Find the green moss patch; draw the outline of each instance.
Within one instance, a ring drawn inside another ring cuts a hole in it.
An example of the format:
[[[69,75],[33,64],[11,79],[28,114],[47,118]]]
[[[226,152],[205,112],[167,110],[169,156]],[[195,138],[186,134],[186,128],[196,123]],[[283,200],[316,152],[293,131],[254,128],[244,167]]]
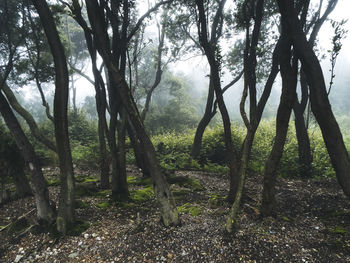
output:
[[[103,202],[96,204],[97,207],[104,210],[110,207],[111,207],[111,203],[109,202]]]
[[[94,197],[107,197],[111,195],[111,190],[102,190],[104,191],[100,191],[93,194]]]
[[[85,232],[90,226],[89,222],[77,220],[74,224],[68,227],[67,234],[71,236],[77,236],[81,235],[81,233]]]
[[[225,197],[226,196],[222,195],[216,193],[214,193],[210,196],[209,203],[211,207],[216,207],[220,206],[224,203],[225,199]]]
[[[79,175],[75,177],[76,182],[83,183],[83,184],[86,183],[97,183],[99,180],[96,178],[92,176]]]
[[[88,208],[89,206],[89,204],[88,203],[81,200],[76,200],[75,203],[75,208],[77,209],[81,209]]]
[[[130,192],[130,198],[135,202],[144,202],[149,200],[153,198],[154,196],[154,192],[152,188],[153,187],[145,187],[145,188],[137,190],[134,190]]]
[[[128,176],[127,178],[127,182],[129,185],[142,186],[152,186],[152,182],[151,178],[144,178],[133,176]]]
[[[97,183],[91,182],[90,183],[86,183],[82,184],[83,183],[77,183],[75,186],[75,196],[79,197],[88,196],[93,196],[98,190],[96,184]]]
[[[168,184],[176,184],[182,187],[190,188],[191,189],[197,191],[201,191],[204,189],[202,185],[200,184],[199,180],[194,179],[183,176],[171,176],[167,177]]]
[[[60,186],[60,179],[56,178],[52,178],[54,179],[48,179],[47,182],[49,186]]]
[[[181,206],[177,207],[179,213],[184,213],[189,214],[193,216],[197,216],[201,214],[203,209],[203,208],[200,207],[189,203],[186,203]]]

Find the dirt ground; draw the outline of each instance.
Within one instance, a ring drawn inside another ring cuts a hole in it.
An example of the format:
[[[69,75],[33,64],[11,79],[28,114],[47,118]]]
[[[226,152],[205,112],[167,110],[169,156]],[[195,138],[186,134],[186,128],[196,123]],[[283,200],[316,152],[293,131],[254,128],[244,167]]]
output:
[[[262,187],[262,176],[252,176],[247,178],[245,196],[240,215],[239,225],[235,233],[229,235],[224,232],[225,217],[229,209],[229,204],[224,201],[228,188],[228,180],[222,175],[191,171],[180,171],[175,173],[175,178],[183,178],[170,182],[181,216],[181,226],[167,228],[161,225],[159,209],[154,198],[142,183],[141,174],[135,167],[129,167],[128,172],[131,192],[133,197],[133,201],[115,204],[108,203],[108,191],[86,191],[80,194],[78,207],[76,211],[77,218],[88,229],[75,235],[58,238],[53,233],[41,232],[34,229],[19,236],[6,234],[7,231],[0,231],[0,262],[350,262],[350,202],[342,192],[335,179],[315,179],[311,180],[279,179],[277,187],[278,214],[277,218],[260,218],[259,211]],[[4,226],[12,222],[18,217],[33,210],[29,217],[29,222],[35,215],[34,199],[30,197],[3,205],[0,211],[0,225]],[[52,181],[58,177],[58,169],[47,168],[44,173]],[[51,182],[50,195],[53,200],[57,200],[59,188]],[[94,174],[88,171],[75,171],[92,179]]]

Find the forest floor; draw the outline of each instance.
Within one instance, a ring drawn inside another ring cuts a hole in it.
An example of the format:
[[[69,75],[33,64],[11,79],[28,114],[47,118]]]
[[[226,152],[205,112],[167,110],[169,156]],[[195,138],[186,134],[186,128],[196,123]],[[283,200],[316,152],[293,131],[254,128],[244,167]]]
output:
[[[0,262],[350,262],[350,202],[343,194],[335,179],[326,178],[309,180],[289,179],[279,179],[277,187],[278,216],[274,218],[260,218],[259,211],[262,187],[262,176],[251,176],[247,178],[244,202],[241,210],[239,224],[235,233],[229,235],[224,232],[225,218],[229,210],[229,205],[224,201],[228,186],[228,180],[222,175],[191,171],[178,171],[169,180],[180,212],[182,224],[177,227],[164,227],[160,222],[160,214],[148,180],[142,179],[139,171],[133,167],[128,167],[129,182],[131,193],[131,201],[115,204],[109,203],[109,191],[101,191],[94,187],[94,173],[87,171],[75,171],[80,181],[77,192],[78,206],[75,212],[81,228],[73,235],[59,238],[54,235],[33,229],[21,235],[11,235],[8,230],[0,232]],[[34,210],[27,217],[30,222],[35,214],[34,199],[29,197],[6,204],[1,207],[0,226],[7,225],[20,216]],[[57,201],[59,189],[57,185],[58,169],[46,168],[45,173],[50,182],[50,194],[52,199]]]

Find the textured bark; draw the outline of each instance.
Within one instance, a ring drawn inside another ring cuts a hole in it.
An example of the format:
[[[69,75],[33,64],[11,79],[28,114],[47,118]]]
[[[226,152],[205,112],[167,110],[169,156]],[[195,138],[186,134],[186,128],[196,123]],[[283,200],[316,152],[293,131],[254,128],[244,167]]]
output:
[[[209,124],[211,120],[216,113],[216,111],[213,107],[214,101],[214,95],[215,93],[212,81],[212,79],[210,76],[210,81],[208,91],[206,106],[204,114],[197,127],[192,147],[191,154],[192,158],[197,159],[200,153],[203,135],[206,128]]]
[[[261,214],[264,216],[270,216],[275,214],[276,201],[275,198],[275,187],[277,175],[277,168],[282,155],[288,130],[288,126],[291,113],[296,97],[297,71],[297,60],[295,59],[291,62],[292,58],[291,49],[291,42],[288,36],[286,26],[286,21],[282,18],[281,48],[280,59],[280,70],[282,78],[282,92],[277,114],[276,127],[276,134],[274,144],[265,166],[264,177],[263,195],[262,197]]]
[[[301,85],[301,96],[302,98],[300,103],[296,100],[293,110],[295,118],[295,124],[296,134],[298,142],[298,146],[299,166],[300,164],[299,172],[301,177],[308,178],[312,177],[312,164],[313,158],[311,152],[310,142],[306,125],[305,123],[304,114],[307,105],[308,97],[308,87],[306,82],[305,75],[301,69],[300,83]]]
[[[54,142],[47,138],[45,136],[39,129],[33,117],[27,110],[23,108],[17,100],[11,89],[8,87],[6,83],[4,83],[3,87],[3,91],[12,108],[22,117],[23,117],[29,127],[31,132],[36,139],[48,148],[53,151],[56,152],[56,146]]]
[[[23,166],[19,165],[15,166],[17,167],[12,167],[10,172],[12,176],[14,183],[16,187],[16,195],[20,198],[21,198],[32,195],[33,194],[28,180],[27,180],[24,169],[24,164]]]
[[[346,195],[350,198],[350,161],[339,126],[332,111],[327,94],[323,73],[317,57],[309,44],[303,31],[293,6],[293,1],[287,0],[278,0],[278,2],[281,14],[286,20],[288,24],[288,31],[291,37],[297,55],[301,62],[309,85],[311,106],[312,111],[321,129],[324,140],[333,166],[335,170],[338,181]]]
[[[66,59],[63,46],[59,37],[52,14],[45,0],[32,0],[33,3],[38,13],[46,35],[54,61],[56,78],[55,79],[54,113],[55,135],[60,168],[61,189],[60,193],[58,214],[57,221],[57,230],[65,235],[68,225],[74,223],[75,219],[74,210],[74,177],[72,160],[68,132],[68,120],[67,116],[68,96],[69,79]]]
[[[217,61],[215,54],[216,42],[210,43],[207,37],[208,33],[206,21],[206,15],[203,3],[203,1],[197,0],[196,3],[198,14],[198,34],[200,43],[204,50],[210,67],[210,74],[216,97],[218,105],[222,118],[224,129],[225,145],[228,161],[230,184],[230,195],[235,196],[237,190],[239,178],[238,179],[237,163],[237,159],[236,154],[233,147],[231,127],[230,119],[228,113],[223,97],[223,93],[221,88],[221,84],[219,68],[219,61]],[[226,1],[224,0],[219,3],[219,7],[215,17],[214,18],[213,24],[218,23],[224,7]]]
[[[37,211],[37,217],[39,222],[51,224],[55,219],[55,207],[50,205],[49,194],[46,181],[42,173],[41,167],[38,159],[36,155],[33,147],[24,133],[19,123],[11,109],[6,99],[0,90],[0,112],[4,119],[6,124],[14,138],[18,147],[20,150],[25,160],[29,165],[33,192],[35,199]]]
[[[86,2],[90,22],[98,50],[110,72],[109,76],[118,89],[118,93],[122,100],[124,106],[133,125],[145,155],[153,182],[153,186],[156,197],[161,206],[162,220],[165,225],[178,225],[180,221],[177,209],[174,200],[156,157],[156,152],[146,132],[134,101],[132,97],[131,92],[125,80],[122,76],[117,67],[115,62],[111,61],[111,56],[110,43],[104,20],[104,15],[100,8],[99,3],[95,0],[90,0]]]
[[[82,15],[81,10],[81,6],[77,0],[73,0],[71,6],[69,6],[75,20],[80,25],[84,32],[86,42],[91,60],[92,66],[92,70],[94,77],[94,81],[84,74],[76,69],[71,65],[72,68],[87,79],[94,85],[95,91],[96,108],[98,115],[98,129],[100,161],[100,178],[101,188],[106,189],[110,188],[109,171],[109,159],[107,151],[106,142],[106,134],[108,134],[108,130],[106,118],[106,110],[107,106],[105,84],[100,72],[97,66],[97,51],[94,46],[91,31]]]

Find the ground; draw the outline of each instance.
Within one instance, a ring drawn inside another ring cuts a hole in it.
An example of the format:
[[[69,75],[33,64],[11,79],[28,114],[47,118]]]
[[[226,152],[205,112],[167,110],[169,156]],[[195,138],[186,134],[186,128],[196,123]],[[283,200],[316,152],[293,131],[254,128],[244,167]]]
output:
[[[96,190],[94,174],[88,171],[76,170],[79,179],[77,195],[78,205],[76,212],[81,228],[72,230],[72,235],[60,238],[51,233],[42,233],[34,228],[24,234],[10,234],[8,230],[0,232],[0,262],[350,262],[350,203],[342,192],[335,179],[326,178],[309,180],[289,179],[279,179],[277,189],[278,214],[276,218],[260,218],[259,210],[262,180],[261,176],[251,176],[247,178],[244,202],[241,210],[239,223],[235,233],[228,235],[224,230],[225,217],[230,207],[224,200],[228,187],[228,180],[222,175],[191,171],[180,171],[168,178],[180,212],[182,224],[177,227],[164,227],[160,222],[160,214],[148,180],[142,179],[138,169],[129,166],[128,171],[132,200],[116,204],[109,202],[109,191]],[[35,206],[33,198],[27,198],[2,205],[0,217],[0,227],[12,222],[18,217],[31,211],[27,217],[30,222],[35,214]],[[57,182],[58,170],[49,168],[44,171],[51,184],[50,188],[51,198],[57,201],[58,189]]]

